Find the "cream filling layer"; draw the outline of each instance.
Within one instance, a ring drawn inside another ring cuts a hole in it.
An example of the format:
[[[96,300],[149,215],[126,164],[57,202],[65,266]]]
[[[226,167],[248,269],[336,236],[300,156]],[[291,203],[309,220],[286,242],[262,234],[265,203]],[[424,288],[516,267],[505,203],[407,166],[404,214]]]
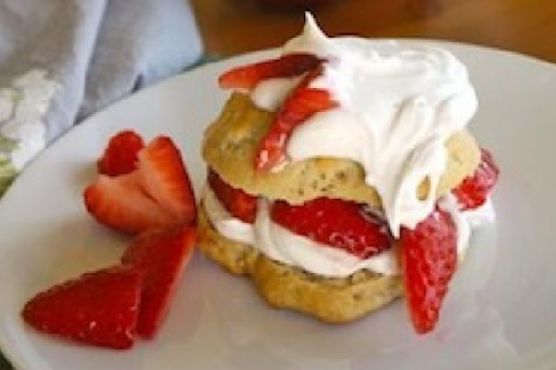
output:
[[[275,223],[271,219],[269,210],[270,202],[260,197],[258,203],[256,220],[254,224],[246,223],[232,216],[224,207],[210,188],[206,185],[203,195],[203,203],[210,222],[220,234],[231,240],[249,244],[267,257],[285,264],[298,267],[308,272],[329,277],[346,277],[360,270],[366,270],[390,276],[399,275],[401,270],[398,255],[398,247],[393,247],[375,256],[365,259],[360,259],[353,255],[340,249],[316,242],[306,237],[298,235]],[[440,200],[440,206],[451,214],[457,228],[458,238],[458,257],[461,262],[467,250],[472,229],[489,222],[493,222],[495,218],[494,210],[490,199],[482,206],[474,210],[462,212],[458,210],[456,200],[451,194]]]
[[[392,248],[377,255],[363,260],[351,254],[340,249],[316,242],[306,237],[295,234],[272,221],[269,210],[269,201],[259,198],[255,223],[251,225],[233,217],[224,207],[217,198],[212,190],[207,186],[204,191],[203,200],[208,218],[217,231],[228,239],[249,244],[268,257],[276,261],[301,268],[308,272],[330,277],[346,277],[360,270],[366,269],[376,273],[388,275],[398,275],[400,271],[396,248]]]

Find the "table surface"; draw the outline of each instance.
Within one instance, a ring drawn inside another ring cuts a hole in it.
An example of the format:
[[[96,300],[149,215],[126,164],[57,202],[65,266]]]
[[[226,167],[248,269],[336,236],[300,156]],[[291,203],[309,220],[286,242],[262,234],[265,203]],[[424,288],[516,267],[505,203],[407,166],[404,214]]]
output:
[[[331,0],[325,4],[311,9],[322,27],[329,35],[354,34],[368,37],[391,38],[427,38],[459,41],[511,50],[534,56],[556,63],[556,0]],[[224,57],[244,52],[278,46],[299,32],[303,23],[303,10],[278,10],[260,5],[257,0],[191,0],[199,25],[207,53]]]

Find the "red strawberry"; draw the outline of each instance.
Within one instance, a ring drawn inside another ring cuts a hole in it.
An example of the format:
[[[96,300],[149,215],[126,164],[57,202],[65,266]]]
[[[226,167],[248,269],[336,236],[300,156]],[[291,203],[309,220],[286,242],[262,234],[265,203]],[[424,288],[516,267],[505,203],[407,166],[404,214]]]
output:
[[[432,330],[436,324],[441,306],[448,289],[448,284],[456,268],[457,262],[457,232],[456,227],[449,213],[438,209],[423,221],[413,230],[402,228],[401,235],[402,267],[407,301],[413,324],[417,333],[423,334]]]
[[[141,181],[141,185],[146,193],[152,198],[164,209],[171,213],[179,223],[186,223],[191,224],[196,222],[196,203],[191,183],[186,171],[185,165],[182,159],[179,151],[170,138],[163,136],[159,136],[149,143],[144,149],[139,152],[139,158],[138,165]]]
[[[87,187],[84,193],[84,199],[87,210],[98,222],[116,230],[131,234],[135,234],[152,227],[162,227],[176,225],[175,221],[170,213],[164,210],[153,200],[143,192],[139,185],[137,172],[131,174],[114,177],[99,175],[94,183]]]
[[[497,182],[499,175],[499,170],[493,158],[491,153],[484,149],[481,149],[481,162],[478,167],[473,176],[467,177],[457,188],[452,191],[454,195],[455,195],[462,210],[473,209],[483,205]]]
[[[283,201],[277,201],[272,205],[271,216],[274,221],[297,234],[305,236],[315,241],[345,250],[362,259],[375,255],[391,246],[391,240],[386,223],[367,211],[364,207],[354,202],[325,198],[318,198],[297,206],[290,205]]]
[[[137,332],[141,336],[152,338],[156,333],[165,317],[183,272],[193,253],[196,240],[196,230],[192,226],[173,231],[154,230],[140,235],[127,249],[122,258],[122,263],[132,266],[143,274],[144,282],[142,292]]]
[[[140,300],[141,282],[140,275],[133,269],[121,267],[115,267],[83,275],[76,279],[51,288],[37,295],[26,304],[22,312],[24,320],[39,331],[60,336],[90,344],[118,349],[129,349],[133,344]]]
[[[225,182],[213,171],[209,169],[208,180],[210,187],[223,205],[233,216],[245,222],[253,224],[255,220],[257,205],[257,197],[249,195],[242,190],[233,187]]]
[[[309,87],[310,83],[321,74],[322,68],[319,67],[309,73],[293,91],[284,103],[281,109],[277,114],[269,130],[260,143],[256,156],[256,161],[255,165],[258,170],[268,170],[280,164],[285,158],[285,148],[288,140],[295,127],[299,125],[316,113],[327,110],[336,106],[338,104],[331,97],[329,92],[323,89],[313,88]]]
[[[283,77],[290,77],[297,76],[314,69],[323,61],[312,54],[298,53],[284,55],[279,58],[253,64],[241,67],[235,68],[221,75],[218,81],[221,88],[241,88],[252,89],[260,82],[267,79]]]
[[[130,130],[126,130],[120,132],[112,137],[109,141],[108,145],[103,155],[97,162],[98,172],[104,174],[111,176],[115,176],[132,172],[136,168],[137,158],[137,154],[144,146],[142,138],[136,133]]]

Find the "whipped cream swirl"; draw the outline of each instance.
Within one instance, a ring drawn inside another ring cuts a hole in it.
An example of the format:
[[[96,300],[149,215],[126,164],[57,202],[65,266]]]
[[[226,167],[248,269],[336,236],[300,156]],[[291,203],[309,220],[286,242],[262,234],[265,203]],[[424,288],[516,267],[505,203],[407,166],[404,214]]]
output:
[[[301,35],[289,41],[283,48],[284,53],[310,52],[326,59],[323,75],[313,81],[311,86],[328,90],[339,104],[337,108],[316,114],[295,129],[287,145],[287,155],[292,162],[317,157],[333,157],[352,160],[360,164],[364,170],[366,183],[376,188],[381,197],[383,209],[393,235],[397,237],[401,226],[413,228],[431,213],[436,202],[436,191],[447,162],[445,143],[450,136],[464,128],[476,112],[477,99],[465,66],[449,51],[431,46],[409,47],[390,41],[375,41],[356,38],[328,38],[318,27],[309,13]],[[294,86],[292,79],[273,79],[260,84],[250,95],[254,103],[263,109],[276,110]],[[427,182],[429,190],[424,200],[419,198],[417,190],[421,182]]]

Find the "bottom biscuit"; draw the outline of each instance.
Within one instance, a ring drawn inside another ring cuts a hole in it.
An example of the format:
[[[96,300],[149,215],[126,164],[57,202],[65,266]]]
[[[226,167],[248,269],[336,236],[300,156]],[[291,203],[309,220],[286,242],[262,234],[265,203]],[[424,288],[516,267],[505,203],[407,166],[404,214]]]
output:
[[[259,253],[250,245],[228,239],[216,231],[208,219],[202,203],[199,208],[199,246],[203,253],[234,274],[249,276],[254,282],[260,295],[272,306],[278,308],[286,308],[306,313],[326,322],[333,323],[343,323],[352,321],[389,303],[403,294],[401,277],[378,274],[368,271],[360,271],[345,278],[329,278],[320,276],[274,261]]]

